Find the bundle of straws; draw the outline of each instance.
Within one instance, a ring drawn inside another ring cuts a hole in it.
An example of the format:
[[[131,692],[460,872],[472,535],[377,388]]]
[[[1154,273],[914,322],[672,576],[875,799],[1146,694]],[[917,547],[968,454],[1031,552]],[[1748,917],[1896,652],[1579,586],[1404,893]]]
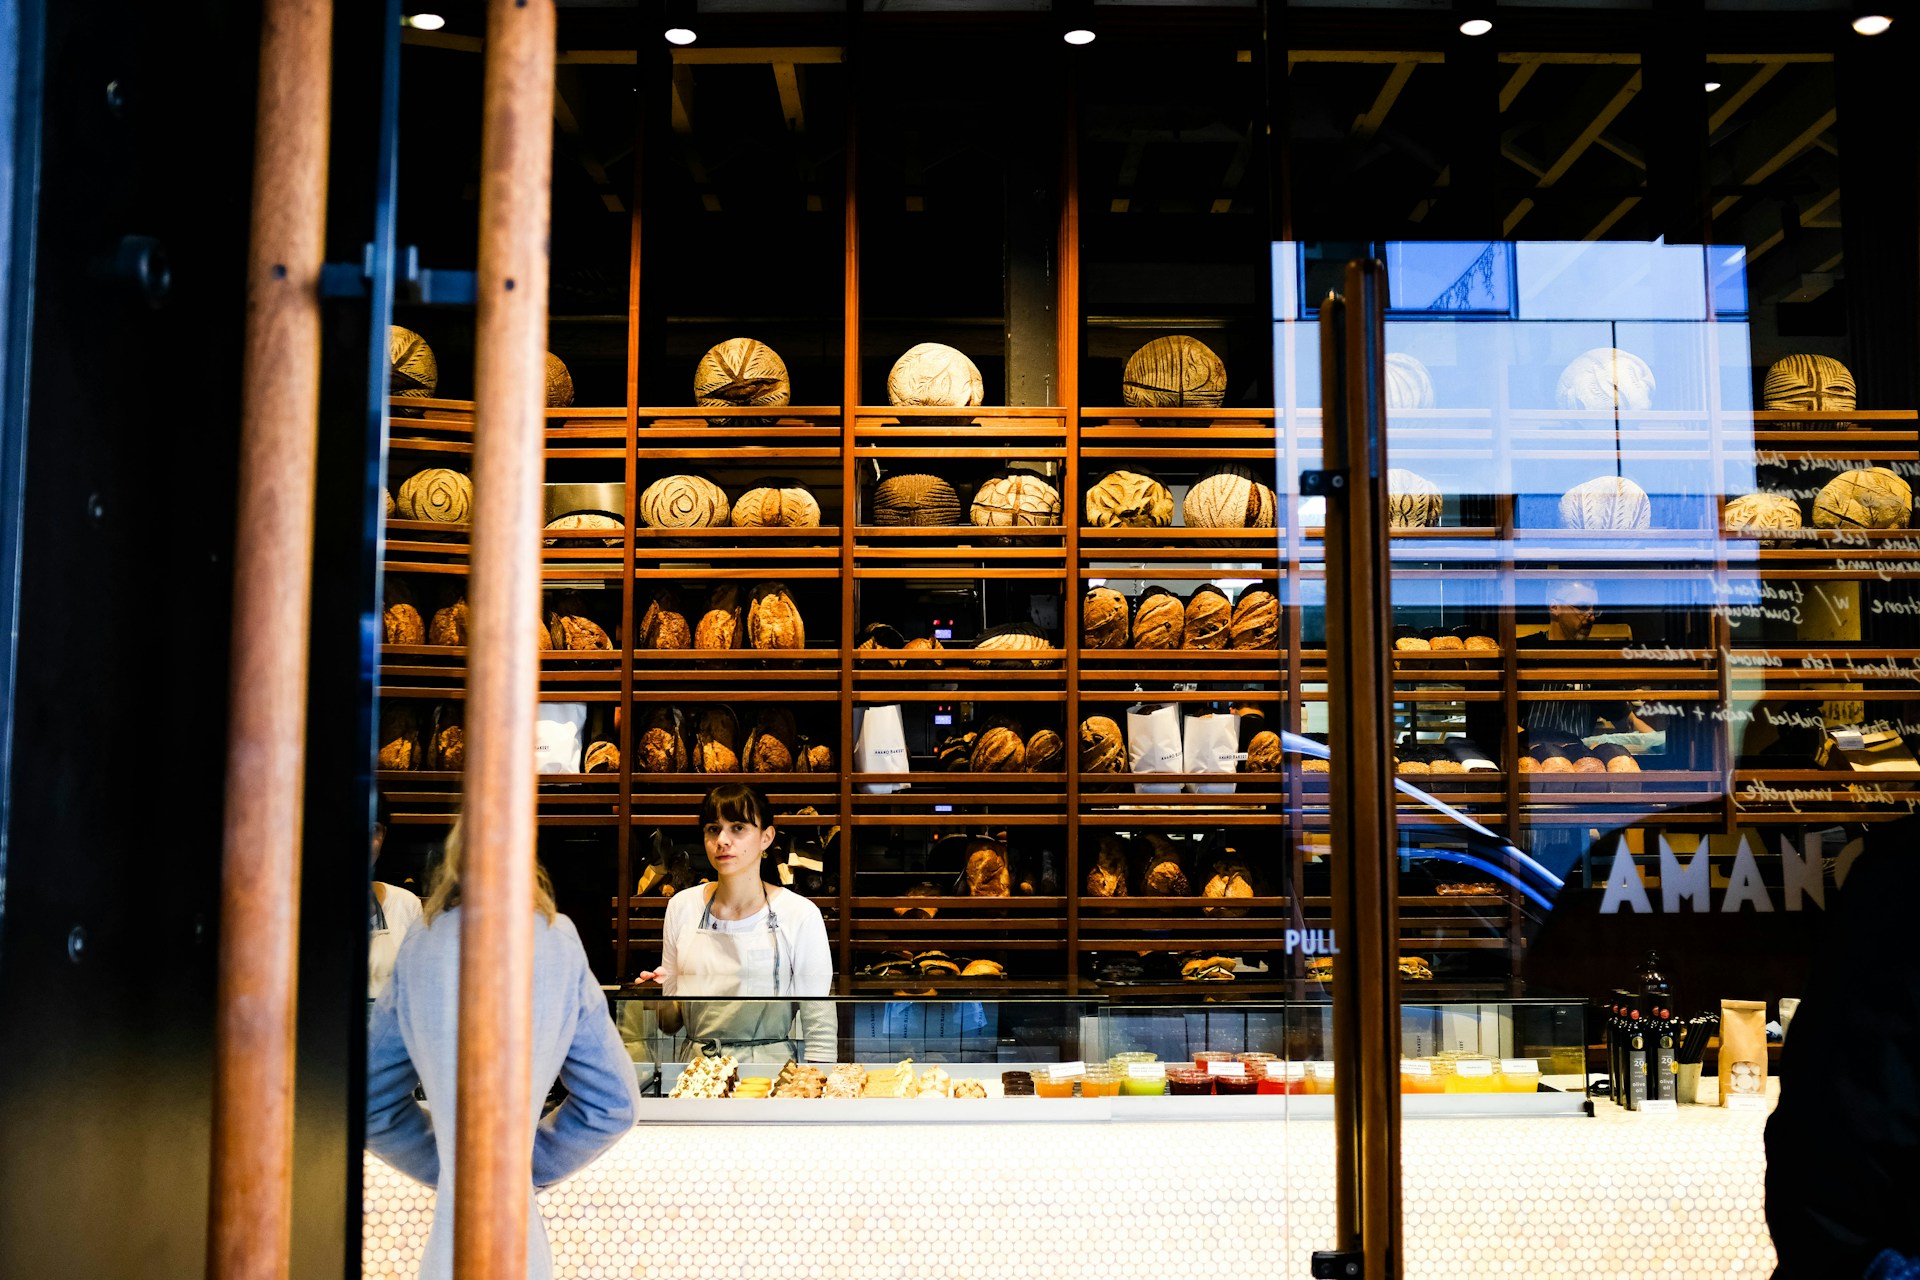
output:
[[[1695,1015],[1680,1024],[1675,1056],[1676,1063],[1684,1065],[1700,1063],[1709,1040],[1717,1034],[1719,1027],[1719,1019],[1717,1014],[1703,1012]]]

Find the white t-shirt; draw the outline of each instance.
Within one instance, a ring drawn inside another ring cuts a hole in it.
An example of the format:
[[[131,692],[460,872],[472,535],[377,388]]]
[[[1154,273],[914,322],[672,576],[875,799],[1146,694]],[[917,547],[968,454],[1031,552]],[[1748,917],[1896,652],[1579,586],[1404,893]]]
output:
[[[424,916],[420,899],[412,892],[398,886],[383,885],[381,904],[387,927],[373,930],[370,941],[368,976],[368,999],[377,999],[391,982],[396,960],[401,944],[408,932],[420,924]]]

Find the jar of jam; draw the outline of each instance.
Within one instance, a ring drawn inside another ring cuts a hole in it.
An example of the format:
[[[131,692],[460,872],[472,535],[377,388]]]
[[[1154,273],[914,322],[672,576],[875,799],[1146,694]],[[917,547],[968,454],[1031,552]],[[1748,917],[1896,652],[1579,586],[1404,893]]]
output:
[[[1062,1068],[1072,1068],[1068,1070],[1057,1070],[1053,1067],[1044,1067],[1034,1073],[1033,1083],[1036,1096],[1042,1098],[1069,1098],[1074,1096],[1075,1087],[1080,1081],[1085,1068],[1079,1064],[1056,1064]]]
[[[1080,1096],[1084,1098],[1117,1096],[1120,1077],[1111,1066],[1104,1064],[1088,1064],[1080,1082]]]
[[[1501,1060],[1498,1076],[1502,1093],[1537,1093],[1541,1078],[1539,1060],[1531,1059]]]
[[[1445,1077],[1436,1073],[1432,1063],[1426,1059],[1402,1058],[1400,1065],[1400,1090],[1402,1094],[1437,1094],[1445,1091]]]
[[[1297,1062],[1272,1061],[1265,1064],[1265,1069],[1260,1075],[1257,1082],[1257,1092],[1261,1094],[1300,1094],[1304,1091],[1306,1064]]]
[[[1264,1052],[1243,1052],[1235,1055],[1235,1059],[1246,1067],[1247,1075],[1258,1078],[1264,1075],[1269,1064],[1277,1060],[1276,1054]]]
[[[1149,1051],[1125,1051],[1110,1055],[1107,1063],[1123,1076],[1131,1065],[1153,1063],[1159,1062],[1157,1053]]]
[[[1118,1081],[1119,1095],[1131,1097],[1159,1097],[1167,1092],[1167,1067],[1155,1062],[1135,1062],[1127,1064]]]
[[[1201,1070],[1206,1070],[1210,1062],[1232,1062],[1236,1060],[1237,1054],[1231,1051],[1202,1050],[1193,1053],[1193,1065]]]
[[[1240,1074],[1221,1074],[1214,1077],[1215,1091],[1221,1096],[1238,1095],[1251,1095],[1257,1092],[1259,1077],[1244,1072]]]
[[[1331,1062],[1313,1062],[1307,1064],[1304,1093],[1310,1095],[1333,1095],[1335,1091],[1335,1065]]]
[[[1169,1066],[1166,1075],[1168,1093],[1175,1096],[1190,1095],[1208,1095],[1214,1093],[1214,1078],[1203,1069],[1183,1066]]]
[[[1446,1077],[1444,1091],[1449,1094],[1490,1093],[1500,1091],[1500,1084],[1493,1071],[1494,1064],[1490,1059],[1463,1057],[1453,1061],[1451,1074]]]

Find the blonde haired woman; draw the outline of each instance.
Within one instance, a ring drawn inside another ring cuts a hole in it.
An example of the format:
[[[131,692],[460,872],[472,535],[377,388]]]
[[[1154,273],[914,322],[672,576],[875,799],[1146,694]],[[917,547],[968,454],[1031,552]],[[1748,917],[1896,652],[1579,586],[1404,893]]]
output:
[[[456,819],[424,909],[424,925],[410,932],[399,950],[392,984],[376,1004],[369,1031],[366,1145],[395,1168],[437,1189],[435,1215],[420,1273],[424,1280],[452,1280],[453,1187],[458,1033],[462,824]],[[557,912],[545,872],[535,868],[532,1067],[534,1105],[527,1118],[535,1139],[528,1194],[530,1221],[526,1275],[532,1280],[547,1280],[552,1271],[550,1252],[532,1191],[568,1178],[610,1148],[634,1123],[637,1103],[634,1074],[572,922]],[[557,1077],[569,1096],[552,1114],[539,1115],[550,1085]],[[424,1086],[427,1104],[415,1101],[415,1085]]]

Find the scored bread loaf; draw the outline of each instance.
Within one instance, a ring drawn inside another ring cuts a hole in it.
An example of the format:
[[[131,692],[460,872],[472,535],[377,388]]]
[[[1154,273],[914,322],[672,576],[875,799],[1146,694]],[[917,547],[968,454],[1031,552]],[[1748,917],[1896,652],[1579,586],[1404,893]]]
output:
[[[1651,523],[1651,504],[1647,494],[1635,481],[1619,476],[1600,476],[1576,486],[1564,495],[1558,506],[1562,528],[1594,530],[1631,530],[1648,528]]]
[[[813,773],[835,773],[835,759],[833,749],[828,744],[812,742],[803,735],[798,740],[795,755],[795,771]]]
[[[1141,863],[1145,871],[1139,878],[1139,892],[1145,896],[1187,896],[1192,891],[1178,850],[1169,839],[1156,832],[1149,832],[1142,838],[1146,847]]]
[[[692,646],[692,631],[678,593],[674,588],[663,586],[656,589],[643,614],[639,624],[640,648],[655,650],[685,649]]]
[[[1911,487],[1898,473],[1886,467],[1844,471],[1823,487],[1814,501],[1813,524],[1819,528],[1893,529],[1910,527],[1913,502]]]
[[[983,382],[979,370],[965,354],[949,346],[933,343],[921,343],[910,348],[898,358],[889,373],[887,383],[889,404],[897,407],[942,406],[973,407],[983,403]]]
[[[460,472],[444,468],[431,468],[415,473],[401,484],[395,496],[397,514],[405,519],[446,523],[463,523],[470,519],[473,494],[471,479]]]
[[[726,526],[730,516],[730,507],[725,491],[705,477],[694,475],[672,475],[655,481],[642,492],[639,509],[642,522],[651,528],[682,529]]]
[[[977,488],[969,513],[972,525],[991,528],[1056,526],[1061,523],[1062,500],[1058,489],[1042,476],[1024,472],[1011,472],[987,479]]]
[[[944,646],[936,639],[924,637],[915,637],[907,641],[903,647],[905,651],[912,651],[922,654],[943,650]],[[903,664],[910,667],[939,667],[942,660],[935,658],[918,657],[914,659],[905,660]]]
[[[1182,647],[1189,650],[1227,650],[1231,642],[1232,604],[1223,590],[1210,583],[1196,588],[1186,602]]]
[[[702,709],[697,718],[691,761],[693,770],[704,773],[734,773],[740,771],[738,720],[731,709],[722,704]]]
[[[685,717],[677,707],[657,706],[650,709],[641,723],[641,733],[636,749],[638,770],[650,773],[671,773],[686,772],[689,762],[689,752],[685,732]]]
[[[1637,355],[1615,348],[1593,348],[1577,357],[1562,370],[1556,388],[1556,397],[1560,408],[1584,410],[1645,410],[1650,408],[1656,380],[1648,363]]]
[[[567,611],[563,608],[557,608],[548,615],[548,631],[552,649],[562,651],[590,652],[595,651],[612,651],[612,641],[598,623],[580,613]]]
[[[592,743],[585,752],[583,763],[583,772],[589,774],[604,772],[618,773],[620,769],[620,758],[617,744],[603,740]]]
[[[1247,747],[1245,769],[1250,772],[1280,772],[1284,766],[1285,755],[1280,736],[1271,730],[1263,730],[1253,736]]]
[[[1437,485],[1409,469],[1392,468],[1387,475],[1389,525],[1395,528],[1423,528],[1440,524],[1444,500]]]
[[[1148,341],[1128,358],[1123,373],[1122,391],[1123,405],[1138,408],[1165,408],[1182,407],[1217,408],[1224,402],[1228,374],[1220,357],[1204,343],[1188,335],[1172,335]]]
[[[761,709],[745,742],[744,761],[751,772],[795,772],[798,747],[797,726],[792,712],[784,707],[772,706]]]
[[[469,643],[470,623],[470,608],[467,601],[463,598],[435,612],[428,629],[428,642],[435,645],[448,646],[465,646]]]
[[[459,721],[459,711],[449,707],[442,707],[436,714],[436,723],[427,752],[426,768],[433,770],[460,771],[464,766],[464,727]]]
[[[805,631],[803,618],[786,585],[781,582],[764,582],[755,585],[750,594],[746,620],[748,638],[751,648],[765,650],[805,649]]]
[[[1728,532],[1773,531],[1791,531],[1803,528],[1801,509],[1796,501],[1784,495],[1763,492],[1745,495],[1729,501],[1723,513],[1723,528]]]
[[[1017,731],[1003,725],[985,730],[980,734],[971,754],[970,767],[973,772],[1018,772],[1024,770],[1026,762],[1025,744]]]
[[[899,631],[889,624],[881,622],[870,622],[863,627],[856,639],[855,652],[868,656],[877,656],[883,651],[904,649],[905,643]],[[903,659],[887,659],[888,665],[897,669],[906,666]]]
[[[1185,608],[1182,601],[1165,588],[1151,588],[1140,597],[1134,611],[1131,646],[1136,649],[1176,649],[1181,647],[1184,638]]]
[[[1230,628],[1231,634],[1230,649],[1270,650],[1279,648],[1279,607],[1277,597],[1270,591],[1257,587],[1249,587],[1243,591],[1234,606]]]
[[[706,607],[697,624],[693,638],[694,647],[703,650],[724,650],[741,647],[743,611],[737,586],[730,584],[721,584],[712,589]]]
[[[1094,527],[1168,527],[1172,524],[1173,506],[1171,493],[1159,480],[1141,471],[1116,468],[1087,490],[1085,501],[1085,513],[1088,524]]]
[[[977,897],[1007,897],[1011,895],[1011,875],[1004,848],[997,840],[979,838],[968,841],[965,869],[965,878],[968,894]]]
[[[1424,364],[1415,357],[1402,353],[1395,352],[1386,354],[1386,406],[1389,411],[1432,408],[1436,402],[1430,373]]]
[[[1129,606],[1126,597],[1115,589],[1102,585],[1089,589],[1083,600],[1083,647],[1095,649],[1123,649],[1128,646],[1130,634]]]
[[[377,763],[380,770],[412,771],[425,767],[418,716],[410,706],[390,707],[382,712],[380,724],[380,744]]]
[[[389,350],[390,364],[389,395],[396,397],[421,399],[433,397],[438,381],[437,360],[430,346],[420,334],[401,326],[389,325]]]
[[[745,337],[729,339],[710,348],[697,363],[694,378],[695,404],[704,407],[754,406],[782,406],[790,404],[791,389],[788,370],[780,356],[764,343]],[[774,418],[709,418],[710,425],[767,425]]]
[[[1059,733],[1043,728],[1034,733],[1025,743],[1025,772],[1057,772],[1063,768],[1065,761],[1065,745]]]
[[[618,517],[598,512],[575,512],[557,518],[545,524],[545,531],[552,533],[576,533],[583,530],[604,531],[624,531],[624,524]],[[546,547],[583,547],[596,540],[573,537],[561,538],[551,537],[543,540]],[[620,547],[623,539],[617,536],[597,539],[603,546]]]
[[[384,643],[391,645],[416,645],[428,643],[427,630],[418,610],[414,605],[405,602],[388,605],[383,612]]]
[[[976,658],[973,665],[978,669],[996,666],[1019,668],[1031,667],[1042,668],[1055,666],[1057,660],[1049,657],[1022,658],[1017,655],[1026,651],[1050,649],[1052,645],[1045,631],[1031,624],[1004,624],[987,629],[975,642],[974,653],[993,655],[987,658]]]
[[[1183,502],[1183,522],[1189,528],[1271,528],[1276,524],[1277,500],[1273,489],[1255,478],[1253,469],[1239,464],[1226,464],[1211,469],[1189,488]]]
[[[816,497],[797,481],[781,478],[768,478],[760,481],[732,505],[730,516],[733,527],[805,528],[818,527],[821,522],[821,511]]]
[[[870,515],[874,525],[885,527],[936,527],[960,524],[962,511],[958,496],[951,483],[941,477],[919,473],[893,474],[880,481],[873,491]]]
[[[546,408],[564,408],[574,405],[575,392],[573,380],[565,363],[552,352],[547,352],[545,361]]]
[[[1079,728],[1079,766],[1083,773],[1120,773],[1127,757],[1124,737],[1117,723],[1107,716],[1091,716],[1083,719]]]
[[[1850,370],[1837,359],[1823,355],[1793,354],[1774,362],[1768,369],[1763,388],[1763,409],[1773,411],[1824,412],[1851,412],[1857,408],[1856,384]]]
[[[1121,897],[1127,895],[1127,862],[1124,843],[1118,835],[1106,831],[1099,836],[1092,865],[1088,871],[1085,882],[1086,893],[1090,896],[1105,897]]]
[[[1250,898],[1254,896],[1251,870],[1242,863],[1221,861],[1214,864],[1213,873],[1202,889],[1202,897],[1217,899]],[[1240,916],[1247,914],[1246,909],[1222,906],[1204,908],[1205,915]]]

